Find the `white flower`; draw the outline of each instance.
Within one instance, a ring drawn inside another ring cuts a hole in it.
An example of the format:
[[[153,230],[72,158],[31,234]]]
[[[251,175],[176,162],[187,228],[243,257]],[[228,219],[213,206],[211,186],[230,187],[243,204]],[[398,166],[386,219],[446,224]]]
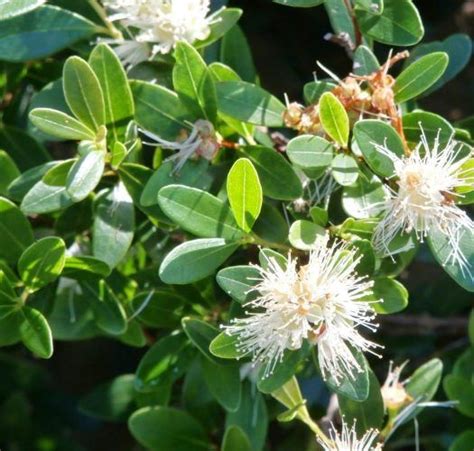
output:
[[[142,134],[156,142],[147,144],[158,145],[165,149],[171,149],[179,151],[164,161],[177,161],[174,172],[178,172],[189,158],[195,155],[200,156],[208,160],[212,160],[219,148],[219,142],[216,136],[213,125],[208,121],[204,120],[198,120],[193,124],[191,133],[181,141],[174,142],[165,140],[154,134],[148,131],[141,129]]]
[[[330,431],[330,444],[318,437],[318,441],[325,451],[378,451],[382,450],[382,444],[378,443],[374,445],[374,443],[379,433],[379,431],[375,429],[369,429],[359,440],[355,429],[355,421],[351,428],[343,421],[341,433],[338,433],[333,424]]]
[[[474,231],[474,223],[465,212],[458,207],[454,202],[458,195],[454,189],[469,183],[463,177],[461,167],[469,157],[460,158],[460,147],[451,139],[442,149],[438,137],[436,137],[432,150],[423,131],[420,144],[407,156],[398,156],[384,146],[377,146],[378,150],[393,161],[398,185],[398,191],[392,191],[382,207],[384,214],[374,233],[374,247],[381,252],[390,254],[389,243],[400,233],[409,233],[413,231],[421,242],[431,231],[443,234],[449,240],[450,252],[444,264],[451,262],[459,265],[464,272],[470,266],[459,246],[460,239],[465,230]]]
[[[262,362],[265,366],[265,375],[269,376],[286,351],[300,349],[305,339],[318,344],[320,366],[324,379],[330,374],[338,383],[345,374],[354,378],[354,372],[361,371],[360,365],[354,357],[350,347],[363,351],[370,351],[378,345],[363,338],[357,330],[360,325],[374,332],[377,326],[373,322],[375,314],[369,302],[364,302],[363,298],[371,294],[372,283],[354,272],[359,259],[347,243],[337,242],[328,247],[327,238],[321,240],[319,247],[311,252],[308,264],[297,268],[297,260],[289,256],[286,268],[282,268],[275,259],[270,258],[267,269],[259,268],[261,277],[254,288],[258,293],[258,297],[246,305],[254,310],[247,317],[234,319],[231,324],[224,327],[228,335],[238,336],[240,351],[252,353],[254,362]]]
[[[185,41],[191,44],[197,40],[206,39],[210,33],[210,26],[215,19],[215,15],[208,15],[210,11],[210,0],[104,0],[104,5],[114,13],[108,19],[113,20],[120,20],[124,26],[139,29],[135,39],[139,42],[153,43],[153,54],[160,53],[165,54],[170,52],[175,46],[178,41]]]

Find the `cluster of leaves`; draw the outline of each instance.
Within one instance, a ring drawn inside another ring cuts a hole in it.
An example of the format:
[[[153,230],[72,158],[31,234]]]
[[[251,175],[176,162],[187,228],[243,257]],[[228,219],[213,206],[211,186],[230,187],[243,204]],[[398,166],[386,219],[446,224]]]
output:
[[[234,338],[220,332],[219,325],[244,314],[242,306],[255,296],[256,262],[265,267],[270,256],[284,265],[289,251],[305,256],[324,234],[350,242],[362,258],[356,271],[374,280],[375,310],[382,315],[400,312],[408,306],[408,291],[396,278],[416,257],[420,245],[412,234],[399,235],[391,245],[397,254],[392,258],[374,251],[371,240],[377,220],[370,207],[384,201],[384,187],[395,172],[392,161],[377,150],[378,143],[400,156],[420,141],[420,124],[432,144],[437,135],[444,144],[454,135],[471,152],[472,117],[454,126],[440,116],[418,109],[416,100],[442,86],[464,68],[471,54],[471,41],[463,35],[416,46],[393,84],[394,101],[404,109],[399,129],[384,118],[355,118],[334,92],[334,80],[313,81],[303,86],[306,105],[318,105],[322,135],[299,134],[284,126],[285,104],[258,85],[250,49],[238,25],[239,9],[224,9],[209,38],[195,46],[180,41],[171,57],[163,57],[125,70],[112,48],[93,39],[111,34],[111,25],[97,2],[14,0],[0,7],[0,148],[0,346],[22,343],[37,357],[51,358],[54,340],[84,340],[103,335],[129,346],[147,348],[134,374],[121,375],[87,395],[80,405],[87,414],[110,421],[126,421],[135,439],[147,448],[161,450],[203,450],[220,443],[223,451],[263,449],[270,421],[300,420],[314,430],[315,424],[296,378],[337,396],[341,413],[362,432],[374,426],[387,438],[394,428],[394,416],[385,410],[379,381],[364,356],[356,355],[364,372],[339,384],[330,379],[323,383],[310,346],[287,353],[269,378],[251,368],[249,356],[241,355]],[[274,0],[287,6],[310,7],[324,4],[336,36],[352,53],[355,75],[368,76],[383,70],[373,51],[374,42],[399,47],[415,45],[423,38],[423,26],[412,0]],[[172,142],[201,118],[212,123],[222,146],[212,161],[191,158],[176,172],[170,151],[142,142],[140,128]],[[445,392],[463,415],[474,417],[472,346],[461,355],[444,381]],[[416,369],[405,388],[412,399],[425,403],[435,396],[442,374],[442,362],[435,358]],[[464,290],[474,291],[473,276],[450,262],[443,268]],[[430,236],[427,240],[434,258],[442,264],[447,259],[444,237]],[[462,433],[451,446],[453,451],[468,450],[474,441],[472,430]],[[461,241],[462,251],[474,267],[473,233]],[[468,206],[474,199],[473,186],[464,186],[459,202]],[[274,127],[287,137],[286,154],[277,150]],[[419,406],[395,426],[413,419],[423,409]],[[326,186],[333,187],[322,196],[314,194]]]

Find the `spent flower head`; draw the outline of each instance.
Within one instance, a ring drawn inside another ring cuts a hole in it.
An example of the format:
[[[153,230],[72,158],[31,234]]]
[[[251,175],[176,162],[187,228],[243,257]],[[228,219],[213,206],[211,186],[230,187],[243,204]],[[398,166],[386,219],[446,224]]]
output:
[[[230,325],[224,326],[227,334],[237,336],[240,350],[253,355],[254,362],[261,362],[265,367],[265,375],[269,376],[283,356],[286,350],[296,350],[301,348],[305,340],[318,345],[319,364],[324,378],[331,375],[337,383],[345,376],[354,377],[354,373],[362,370],[353,353],[353,349],[372,352],[378,345],[364,338],[359,332],[359,326],[375,331],[377,327],[374,323],[375,314],[370,302],[365,302],[364,298],[372,294],[372,282],[358,275],[355,270],[359,258],[347,243],[335,242],[329,246],[327,236],[310,254],[308,264],[298,267],[297,260],[289,255],[287,264],[284,268],[274,259],[270,257],[267,268],[259,267],[260,277],[254,289],[258,293],[258,297],[245,305],[252,308],[247,317],[234,319]]]
[[[375,443],[380,431],[375,429],[371,429],[365,432],[362,437],[358,439],[355,427],[355,421],[350,428],[343,420],[341,433],[339,433],[333,425],[331,425],[330,434],[330,442],[325,441],[318,437],[318,441],[324,450],[325,451],[382,451],[382,443]]]
[[[210,11],[210,0],[104,0],[104,4],[111,12],[110,20],[119,20],[126,28],[131,27],[138,30],[134,40],[143,43],[151,43],[153,47],[152,54],[160,53],[165,54],[170,52],[179,41],[185,41],[191,44],[197,40],[206,39],[210,33],[210,25],[216,20],[214,14],[209,15]]]
[[[469,271],[469,264],[460,247],[460,241],[465,230],[474,231],[474,221],[454,203],[458,196],[455,189],[469,183],[462,175],[462,166],[470,156],[460,156],[460,146],[452,139],[445,145],[441,145],[438,135],[431,148],[424,132],[422,131],[421,141],[408,156],[398,156],[385,146],[377,146],[378,150],[393,161],[399,190],[392,190],[382,207],[383,216],[374,233],[374,246],[381,252],[390,254],[389,244],[398,234],[414,232],[419,240],[421,241],[432,232],[439,233],[447,238],[451,249],[445,263],[457,263],[463,271]]]

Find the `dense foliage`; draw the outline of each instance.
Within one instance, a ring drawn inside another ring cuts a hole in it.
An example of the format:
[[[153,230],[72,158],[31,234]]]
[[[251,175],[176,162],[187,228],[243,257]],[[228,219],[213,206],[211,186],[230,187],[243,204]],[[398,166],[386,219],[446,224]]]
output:
[[[268,92],[260,83],[248,42],[238,24],[242,10],[203,0],[12,0],[0,3],[0,341],[0,441],[1,450],[36,450],[77,449],[52,402],[45,401],[52,389],[38,359],[55,359],[55,343],[106,338],[140,350],[133,374],[121,374],[83,395],[78,408],[83,414],[106,422],[125,422],[138,447],[160,451],[296,449],[352,450],[409,449],[472,451],[474,444],[474,314],[470,313],[474,283],[474,223],[471,216],[474,199],[473,116],[453,123],[420,107],[419,100],[434,93],[464,69],[472,55],[471,38],[460,33],[438,42],[422,42],[425,27],[412,0],[276,0],[265,7],[313,8],[328,16],[334,31],[325,37],[345,49],[353,72],[336,75],[329,61],[316,62],[314,79],[302,87],[301,102]],[[454,327],[459,339],[450,343],[435,333]],[[410,294],[402,282],[407,276],[422,280]]]

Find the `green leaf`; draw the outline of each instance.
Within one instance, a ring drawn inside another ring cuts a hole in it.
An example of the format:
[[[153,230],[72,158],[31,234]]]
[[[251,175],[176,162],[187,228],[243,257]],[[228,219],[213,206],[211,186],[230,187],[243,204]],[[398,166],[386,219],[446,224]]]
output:
[[[0,54],[3,61],[19,62],[43,58],[67,47],[79,40],[90,36],[97,31],[96,25],[80,16],[67,10],[52,6],[45,5],[27,13],[9,19],[3,20],[0,32]]]
[[[148,326],[158,328],[175,328],[179,323],[181,319],[182,308],[185,302],[182,297],[172,292],[164,290],[157,290],[150,293],[140,293],[133,299],[132,303],[134,314],[142,322]]]
[[[95,138],[95,133],[76,119],[60,111],[47,108],[36,108],[30,112],[29,117],[32,123],[40,130],[48,135],[67,140],[91,140]]]
[[[4,151],[0,149],[0,196],[4,196],[8,195],[8,188],[11,183],[21,175],[19,170],[17,166],[11,157]]]
[[[76,257],[66,257],[65,263],[62,274],[65,277],[82,280],[91,277],[99,278],[106,277],[110,274],[110,269],[107,264],[100,260],[89,256],[80,256]]]
[[[46,319],[44,317],[38,310],[24,306],[21,311],[23,318],[20,328],[21,339],[26,347],[39,357],[47,359],[51,357],[53,353],[53,343],[51,330]]]
[[[36,291],[41,288],[54,281],[61,273],[65,264],[66,254],[65,256],[66,249],[64,241],[56,237],[46,237],[36,242],[27,248],[22,254],[18,262],[18,270],[23,281],[30,291]]]
[[[129,429],[136,440],[142,445],[150,449],[164,451],[208,451],[210,445],[208,441],[206,433],[200,424],[192,417],[187,413],[174,408],[158,406],[160,407],[145,407],[133,413],[128,422]]]
[[[319,207],[315,206],[317,207],[311,207],[309,212],[312,220],[314,223],[320,226],[324,227],[327,225],[328,221],[328,212],[326,209]]]
[[[236,301],[242,304],[245,304],[255,299],[256,294],[253,288],[261,278],[260,270],[253,266],[235,266],[225,268],[219,271],[216,277],[217,282],[222,289],[223,290]]]
[[[90,66],[95,73],[98,79],[103,93],[105,104],[105,124],[108,130],[111,134],[112,142],[120,141],[124,141],[128,123],[133,119],[134,113],[134,105],[132,93],[127,78],[126,74],[119,59],[112,49],[107,44],[98,44],[90,54],[89,61]]]
[[[214,19],[210,25],[210,34],[205,40],[198,40],[193,43],[194,48],[198,48],[206,47],[220,39],[221,37],[225,36],[228,31],[231,30],[238,21],[242,14],[242,10],[238,8],[229,8],[227,7],[215,12]]]
[[[366,359],[360,351],[353,350],[353,354],[360,366],[362,370],[361,372],[354,372],[353,378],[347,374],[337,383],[333,376],[329,375],[325,381],[327,386],[338,395],[342,395],[345,397],[354,401],[365,401],[369,395],[369,379],[370,369]]]
[[[120,263],[126,254],[132,242],[134,234],[134,222],[135,224],[133,201],[121,182],[112,189],[103,193],[97,200],[96,215],[93,228],[93,255],[108,264],[111,269]]]
[[[273,2],[284,5],[294,7],[300,7],[305,8],[317,6],[325,2],[323,1],[325,0],[273,0]]]
[[[331,164],[333,178],[341,185],[344,186],[352,186],[356,182],[359,177],[359,170],[357,162],[353,156],[341,153],[336,155]]]
[[[421,366],[410,376],[406,385],[406,389],[408,393],[412,398],[420,400],[423,402],[427,402],[431,400],[437,392],[441,379],[443,368],[443,364],[439,359],[435,358],[427,362]],[[417,415],[423,409],[422,407],[415,410],[415,412],[404,420],[405,423]]]
[[[472,309],[469,318],[468,333],[471,344],[474,348],[474,309]]]
[[[97,186],[101,180],[105,165],[105,151],[97,150],[88,153],[79,158],[79,160],[75,162],[68,174],[66,182],[66,190],[68,194],[74,202],[78,202],[86,198]]]
[[[380,64],[377,58],[374,54],[370,48],[364,45],[359,45],[354,53],[353,71],[355,75],[361,76],[365,75],[369,75],[376,71],[380,68]]]
[[[228,81],[216,83],[218,107],[219,111],[229,116],[233,117],[242,121],[258,125],[265,125],[271,127],[278,127],[283,125],[283,114],[285,107],[279,100],[263,89],[255,85],[241,81]]]
[[[163,163],[153,175],[149,179],[145,186],[140,199],[140,204],[146,207],[158,204],[158,194],[161,188],[170,185],[183,185],[200,189],[206,192],[211,186],[213,179],[209,169],[209,162],[203,158],[196,161],[188,160],[181,168],[179,172],[173,171],[174,163],[170,161]]]
[[[34,240],[33,236],[33,232],[30,224],[17,206],[9,200],[0,197],[0,257],[11,263],[15,263],[27,247],[32,244]]]
[[[289,233],[289,240],[293,247],[303,250],[310,250],[316,248],[326,235],[326,230],[322,227],[312,222],[305,220],[298,220],[291,225]]]
[[[161,189],[158,195],[158,201],[161,208],[167,216],[184,229],[198,236],[212,238],[217,237],[232,240],[236,240],[242,237],[243,233],[238,227],[228,206],[222,201],[216,197],[204,191],[199,190],[195,188],[178,185],[170,185]]]
[[[459,244],[459,251],[464,257],[466,261],[466,267],[461,266],[460,264],[452,261],[451,257],[452,248],[449,241],[449,237],[435,229],[432,229],[428,238],[428,243],[432,253],[436,260],[451,277],[462,287],[470,292],[474,292],[474,279],[469,271],[474,265],[474,231],[466,227],[459,231],[460,235]]]
[[[375,207],[385,200],[385,191],[381,182],[375,178],[369,182],[363,177],[359,177],[355,186],[345,187],[342,196],[342,205],[345,211],[348,215],[358,219],[373,217],[376,213],[376,209]]]
[[[219,334],[219,330],[215,327],[204,321],[197,319],[186,317],[181,320],[182,327],[185,333],[198,350],[209,360],[218,364],[223,362],[216,358],[209,350],[210,343]]]
[[[186,337],[182,334],[173,334],[160,339],[152,345],[141,359],[136,372],[135,388],[141,392],[148,392],[152,391],[168,379],[173,371],[177,369],[176,364],[179,357],[179,353],[184,347],[186,343]]]
[[[344,0],[325,0],[324,5],[330,21],[332,28],[337,36],[338,35],[343,33],[347,35],[352,43],[356,43],[356,34],[354,26],[354,21],[348,9],[347,5]]]
[[[420,16],[416,7],[411,0],[384,0],[384,7],[382,15],[377,11],[371,11],[366,9],[358,8],[355,10],[357,22],[363,34],[379,42],[389,45],[404,46],[413,45],[417,43],[422,39],[424,32],[423,25]]]
[[[105,113],[104,96],[98,78],[91,68],[88,63],[79,57],[74,56],[67,59],[64,65],[63,72],[63,85],[64,93],[68,106],[77,118],[89,128],[97,132],[100,126],[105,124]]]
[[[211,122],[215,122],[217,113],[217,105],[215,87],[210,73],[207,68],[205,63],[201,56],[193,46],[184,41],[179,41],[176,46],[174,55],[176,60],[173,70],[173,84],[179,98],[196,119],[206,119]]]
[[[238,338],[235,336],[230,336],[223,332],[213,339],[209,347],[210,352],[215,356],[224,359],[238,359],[246,355],[238,349]]]
[[[302,188],[300,180],[292,167],[283,156],[273,149],[261,146],[247,146],[241,148],[242,154],[252,162],[258,174],[262,187],[264,196],[279,200],[293,200],[302,196]]]
[[[263,397],[248,381],[243,384],[242,399],[237,411],[228,413],[226,419],[225,427],[228,428],[234,425],[239,427],[246,433],[250,440],[252,446],[252,450],[259,451],[263,448],[266,436],[268,424],[268,417],[266,405]]]
[[[58,163],[55,162],[49,162],[44,164],[25,171],[9,184],[8,189],[8,196],[16,201],[21,201],[28,192],[37,182],[41,180],[44,175],[53,167]]]
[[[174,248],[165,258],[161,264],[159,274],[162,281],[168,284],[188,284],[202,279],[214,273],[214,271],[230,257],[238,247],[239,243],[228,242],[220,238],[215,238],[211,239],[198,239],[186,242]]]
[[[235,412],[239,407],[241,400],[241,385],[239,367],[238,365],[220,365],[208,359],[204,358],[201,361],[204,379],[209,390],[214,397],[225,410],[231,412]]]
[[[405,102],[418,96],[434,84],[443,74],[448,66],[449,58],[447,54],[443,52],[437,52],[423,56],[406,68],[397,78],[393,89],[395,94],[395,100],[400,103]]]
[[[136,112],[135,119],[138,124],[145,129],[164,139],[168,139],[175,140],[181,130],[186,130],[190,127],[185,122],[192,119],[176,93],[161,86],[155,84],[139,81],[132,81],[131,87],[135,103]]]
[[[130,374],[126,374],[117,377],[110,381],[97,387],[91,392],[84,396],[79,403],[79,410],[89,416],[107,421],[118,422],[126,421],[132,411],[135,407],[135,399],[136,393],[134,387],[134,375]]]
[[[326,133],[338,144],[343,147],[347,147],[349,135],[349,119],[346,111],[344,107],[334,94],[327,92],[321,96],[319,103],[319,111],[321,123]]]
[[[323,93],[331,91],[336,87],[336,84],[326,81],[313,81],[305,84],[303,90],[305,102],[308,104],[314,104],[318,103],[321,96]]]
[[[374,300],[383,300],[383,302],[376,302],[371,305],[376,312],[380,314],[390,314],[399,312],[405,309],[408,304],[408,291],[401,283],[393,279],[382,277],[374,278],[374,284],[372,289]]]
[[[261,211],[263,199],[262,190],[259,179],[258,174],[250,160],[243,158],[239,158],[234,164],[228,174],[227,179],[227,193],[232,212],[237,223],[245,232],[250,232]]]
[[[474,442],[474,429],[470,429],[472,430],[467,430],[457,436],[450,446],[449,451],[471,451],[472,445]]]
[[[224,435],[222,444],[221,449],[223,451],[252,451],[251,445],[247,435],[245,433],[240,427],[234,425],[227,428]]]
[[[474,385],[469,379],[451,374],[445,377],[443,384],[444,389],[449,398],[449,399],[458,401],[455,407],[460,413],[474,419]]]
[[[422,111],[415,111],[410,113],[403,115],[402,119],[405,136],[408,142],[414,146],[420,142],[422,132],[424,133],[429,143],[433,144],[438,135],[441,143],[447,143],[454,133],[454,129],[448,121],[439,115],[433,113]]]
[[[261,212],[253,228],[253,231],[257,236],[270,243],[285,243],[287,240],[289,229],[288,224],[283,215],[278,207],[274,206],[267,202],[263,204]]]
[[[330,165],[333,158],[334,145],[320,136],[306,135],[301,135],[289,141],[286,152],[291,162],[295,165],[305,170],[316,171],[322,171]]]
[[[358,434],[363,434],[371,428],[380,429],[384,418],[384,403],[382,398],[380,385],[374,373],[370,369],[369,374],[369,393],[367,399],[361,402],[355,401],[342,395],[338,395],[338,400],[341,412],[346,422],[350,424],[354,423]]]
[[[4,20],[12,17],[24,14],[35,9],[44,4],[46,0],[9,0],[0,4],[0,20]]]
[[[399,157],[404,155],[404,148],[403,143],[400,137],[393,127],[379,120],[363,120],[356,123],[353,130],[355,139],[367,163],[374,172],[384,177],[389,177],[393,175],[394,171],[394,165],[391,159],[387,156],[380,152],[376,145],[384,147]]]
[[[21,209],[24,214],[28,215],[48,213],[63,209],[75,203],[67,193],[66,186],[50,185],[41,180],[35,184],[22,200]]]

